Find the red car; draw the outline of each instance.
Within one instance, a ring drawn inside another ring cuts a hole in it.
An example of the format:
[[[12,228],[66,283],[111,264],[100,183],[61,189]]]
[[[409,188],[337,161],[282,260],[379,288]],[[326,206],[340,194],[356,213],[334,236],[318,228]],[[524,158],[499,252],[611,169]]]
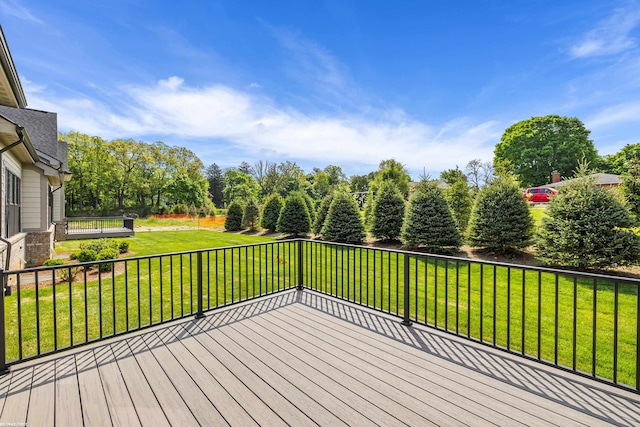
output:
[[[535,203],[544,203],[549,202],[551,197],[557,195],[557,190],[552,188],[540,187],[533,187],[525,189],[523,196],[528,202]]]

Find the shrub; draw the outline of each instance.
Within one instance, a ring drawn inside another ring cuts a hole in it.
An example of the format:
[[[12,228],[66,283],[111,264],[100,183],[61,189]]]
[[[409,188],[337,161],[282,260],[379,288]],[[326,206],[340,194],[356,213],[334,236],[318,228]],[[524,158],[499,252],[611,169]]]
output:
[[[307,207],[307,211],[308,211],[311,224],[313,224],[315,220],[315,213],[316,209],[315,208],[315,204],[313,200],[307,193],[303,193],[301,192],[302,197]]]
[[[71,253],[69,257],[71,261],[72,260],[77,260],[77,253],[73,252],[75,253]]]
[[[45,261],[44,260],[43,266],[54,266],[67,264],[61,259],[52,258]]]
[[[259,212],[259,208],[256,201],[253,198],[249,200],[244,209],[242,223],[243,227],[247,227],[251,229],[251,230],[255,230],[258,224],[260,216]]]
[[[241,230],[242,226],[243,210],[244,212],[243,205],[238,201],[233,201],[229,206],[227,212],[226,220],[224,226],[226,231],[237,231]]]
[[[101,252],[97,254],[97,261],[117,259],[118,257],[118,251],[112,248],[105,248]],[[108,263],[99,264],[99,271],[111,271],[114,264]]]
[[[275,232],[277,228],[277,224],[280,212],[284,204],[284,200],[280,194],[276,193],[269,196],[266,200],[263,209],[261,221],[260,226],[266,229],[271,232]]]
[[[472,211],[467,232],[469,245],[476,247],[481,247],[497,253],[505,253],[515,249],[523,248],[530,245],[533,231],[533,222],[527,202],[523,199],[522,194],[515,182],[507,178],[502,178],[496,180],[482,189],[478,195]]]
[[[313,234],[321,234],[326,218],[329,208],[333,200],[334,193],[329,193],[323,198],[317,211],[313,227]]]
[[[296,192],[292,192],[286,198],[278,219],[277,230],[282,233],[293,235],[305,234],[309,232],[311,227],[311,222],[307,206],[301,194]]]
[[[637,264],[640,259],[640,238],[630,228],[633,224],[633,220],[629,212],[620,199],[610,191],[597,186],[591,179],[582,177],[562,187],[556,197],[550,202],[536,237],[537,256],[546,263],[567,266],[581,269],[609,267],[623,265]]]
[[[456,226],[455,221],[445,199],[443,192],[433,184],[421,190],[414,193],[407,207],[401,233],[401,238],[404,244],[410,247],[423,247],[432,252],[446,253],[455,251],[461,246],[462,242]]]
[[[401,194],[393,182],[389,181],[384,181],[379,188],[377,196],[373,204],[371,219],[371,232],[373,236],[379,239],[388,239],[390,240],[397,239],[400,235],[404,217],[405,206],[405,202]]]
[[[57,277],[58,277],[63,281],[69,281],[70,278],[71,283],[73,283],[78,274],[84,269],[81,267],[68,267],[70,268],[66,268],[58,269],[56,272]]]
[[[449,188],[446,192],[446,198],[449,208],[450,208],[459,231],[463,236],[466,231],[472,209],[473,201],[469,186],[465,180],[456,180]]]
[[[91,262],[96,260],[97,258],[97,253],[95,250],[89,249],[82,249],[77,253],[76,254],[76,258],[79,262],[83,263],[84,262]]]
[[[353,197],[349,194],[340,192],[335,194],[329,208],[322,231],[323,238],[329,241],[358,244],[364,240],[365,235],[364,228],[357,203]]]
[[[121,254],[127,253],[129,249],[130,244],[126,241],[119,241],[118,244],[118,252]]]
[[[119,242],[116,240],[103,238],[101,239],[93,240],[86,242],[81,243],[79,246],[81,250],[87,249],[88,250],[92,250],[98,253],[105,249],[109,248],[114,249],[118,249]]]
[[[172,214],[186,214],[188,210],[187,206],[183,204],[179,203],[173,205],[170,210],[169,213]]]

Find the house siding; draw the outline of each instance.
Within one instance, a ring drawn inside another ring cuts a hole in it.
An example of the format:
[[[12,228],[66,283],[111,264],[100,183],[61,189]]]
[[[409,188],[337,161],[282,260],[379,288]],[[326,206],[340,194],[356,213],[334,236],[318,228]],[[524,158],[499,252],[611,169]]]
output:
[[[41,201],[40,186],[41,188],[41,176],[38,172],[24,168],[22,179],[22,229],[25,231],[34,230],[38,230],[42,229],[41,216],[42,209],[46,209],[46,206],[42,206]]]
[[[22,167],[20,162],[9,152],[5,152],[2,156],[2,160],[0,180],[0,211],[2,215],[3,221],[0,225],[1,227],[0,232],[3,237],[6,237],[5,227],[6,215],[6,172],[7,170],[22,179]]]

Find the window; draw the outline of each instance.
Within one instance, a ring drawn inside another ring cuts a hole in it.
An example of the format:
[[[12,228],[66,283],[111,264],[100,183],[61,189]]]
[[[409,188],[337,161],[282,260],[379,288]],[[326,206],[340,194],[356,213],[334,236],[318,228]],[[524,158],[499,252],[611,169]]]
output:
[[[21,180],[14,174],[7,170],[6,174],[5,189],[5,236],[10,237],[20,232],[21,230]]]

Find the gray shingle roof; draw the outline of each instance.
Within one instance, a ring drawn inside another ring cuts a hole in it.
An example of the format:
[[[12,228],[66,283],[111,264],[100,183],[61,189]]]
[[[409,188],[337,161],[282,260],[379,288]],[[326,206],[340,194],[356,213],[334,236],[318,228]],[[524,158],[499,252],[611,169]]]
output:
[[[621,179],[620,175],[611,174],[605,173],[596,173],[589,176],[594,178],[596,185],[604,186],[617,185],[621,184]],[[555,183],[547,184],[540,187],[561,187],[574,180],[573,178],[571,179],[563,180],[559,182]]]
[[[58,141],[57,126],[57,113],[30,109],[19,109],[2,106],[0,106],[0,114],[6,117],[26,129],[36,150],[63,163],[65,170],[67,167],[67,155],[66,144]]]

